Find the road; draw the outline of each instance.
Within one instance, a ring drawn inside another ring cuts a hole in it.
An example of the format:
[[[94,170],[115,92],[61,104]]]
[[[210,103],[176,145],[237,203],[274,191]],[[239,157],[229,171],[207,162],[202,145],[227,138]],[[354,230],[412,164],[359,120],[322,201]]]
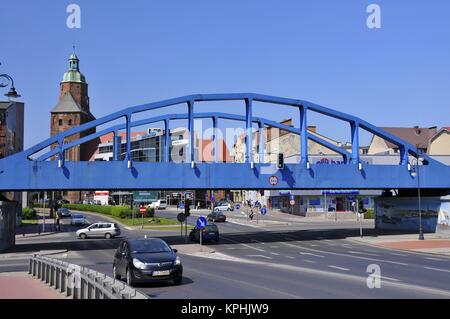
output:
[[[266,218],[278,223],[261,226],[254,222],[250,225],[237,211],[226,214],[234,221],[218,224],[221,235],[220,243],[207,245],[216,253],[198,255],[198,246],[187,253],[180,253],[184,267],[184,277],[181,286],[174,286],[168,283],[142,285],[137,288],[153,298],[237,298],[241,299],[272,298],[449,298],[450,258],[443,256],[391,250],[366,245],[351,239],[359,234],[359,226],[355,221],[337,222],[325,220],[313,223],[304,221],[300,217],[288,215]],[[122,238],[76,240],[74,233],[78,227],[69,226],[64,219],[63,232],[33,237],[17,237],[16,258],[0,259],[0,272],[25,270],[27,258],[19,255],[31,251],[68,249],[67,253],[58,257],[96,270],[111,275],[113,254]],[[148,236],[159,237],[178,247],[188,247],[178,231],[133,230],[122,228],[122,236],[130,238]],[[379,265],[381,272],[381,288],[368,288],[367,279],[370,274],[367,270],[368,265]],[[175,218],[177,210],[158,211],[157,215]],[[100,215],[86,214],[90,223],[105,220]],[[373,233],[373,223],[365,221],[364,226],[366,234]],[[187,220],[192,224],[200,213],[194,212]]]

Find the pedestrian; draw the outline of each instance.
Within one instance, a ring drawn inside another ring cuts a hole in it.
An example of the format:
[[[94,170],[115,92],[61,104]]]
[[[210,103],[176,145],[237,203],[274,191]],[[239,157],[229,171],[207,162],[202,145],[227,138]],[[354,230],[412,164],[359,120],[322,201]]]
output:
[[[60,231],[60,214],[57,210],[56,215],[56,230],[59,231]]]

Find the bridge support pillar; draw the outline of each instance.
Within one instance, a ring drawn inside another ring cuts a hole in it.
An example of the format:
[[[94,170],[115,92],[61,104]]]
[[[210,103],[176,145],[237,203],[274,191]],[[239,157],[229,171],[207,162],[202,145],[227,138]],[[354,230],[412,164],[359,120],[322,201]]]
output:
[[[252,124],[253,126],[252,117],[252,99],[247,99],[245,100],[246,106],[246,154],[245,159],[246,163],[253,163],[252,148]]]
[[[310,166],[309,165],[308,160],[308,141],[307,120],[307,108],[301,105],[300,110],[300,120],[301,142],[301,157],[300,164],[302,164],[306,167]]]
[[[352,156],[351,163],[354,164],[358,164],[360,163],[359,146],[359,123],[355,122],[351,122],[351,129],[352,149]]]
[[[122,138],[116,133],[114,134],[113,143],[113,160],[115,161],[119,160],[121,151],[121,144]]]

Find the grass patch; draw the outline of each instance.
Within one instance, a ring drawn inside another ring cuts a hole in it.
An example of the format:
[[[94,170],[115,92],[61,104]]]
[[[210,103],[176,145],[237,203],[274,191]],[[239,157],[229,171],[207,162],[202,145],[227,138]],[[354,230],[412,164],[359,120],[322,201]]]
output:
[[[176,220],[160,217],[155,217],[151,218],[144,218],[144,226],[156,226],[175,225],[179,224]],[[134,219],[134,223],[133,225],[133,220],[132,218],[128,218],[122,219],[111,216],[111,217],[128,226],[137,226],[142,225],[142,220],[140,216],[138,216]]]
[[[364,219],[375,219],[375,214],[374,209],[367,209],[367,210],[364,214]]]
[[[36,219],[31,219],[27,220],[22,220],[22,222],[21,226],[34,225],[38,224],[38,220]]]

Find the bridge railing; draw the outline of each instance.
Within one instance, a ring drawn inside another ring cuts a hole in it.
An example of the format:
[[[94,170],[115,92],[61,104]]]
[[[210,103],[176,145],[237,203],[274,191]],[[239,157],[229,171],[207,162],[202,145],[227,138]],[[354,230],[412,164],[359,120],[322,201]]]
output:
[[[59,134],[25,151],[24,154],[28,157],[48,147],[53,145],[54,149],[40,156],[37,160],[44,160],[57,155],[60,168],[64,165],[64,156],[65,150],[111,132],[116,136],[119,130],[126,130],[126,158],[131,168],[131,127],[162,121],[164,122],[166,132],[169,132],[169,121],[175,119],[187,119],[189,136],[187,149],[188,153],[188,161],[194,163],[194,136],[193,132],[194,126],[193,122],[194,118],[208,117],[213,119],[214,130],[217,130],[217,123],[220,118],[244,121],[246,128],[246,146],[245,163],[253,162],[252,135],[253,122],[257,122],[262,132],[265,125],[277,128],[300,135],[300,155],[299,164],[303,164],[308,167],[308,139],[334,151],[342,156],[345,163],[360,164],[359,144],[359,130],[362,129],[398,146],[400,150],[400,164],[405,165],[409,164],[409,156],[419,157],[416,147],[390,133],[375,126],[357,117],[315,104],[307,101],[284,98],[251,93],[244,93],[240,94],[219,94],[191,95],[127,108],[123,110],[81,125]],[[352,151],[351,153],[319,137],[308,132],[308,112],[321,114],[348,123],[351,133]],[[300,128],[295,128],[266,119],[253,116],[253,101],[258,102],[290,106],[299,109]],[[219,101],[231,101],[238,100],[245,102],[245,116],[221,113],[211,113],[195,114],[194,107],[196,102]],[[186,103],[188,114],[173,114],[132,122],[133,115],[139,113]],[[121,125],[116,125],[65,144],[65,139],[71,136],[117,120],[125,117],[125,123]],[[421,155],[425,165],[435,161],[426,155]],[[217,158],[217,140],[215,138],[214,145],[215,160]],[[260,147],[260,154],[264,154],[264,142]],[[118,144],[114,137],[114,148],[121,148]],[[169,134],[166,134],[166,145],[170,142]],[[164,157],[168,162],[168,146]],[[114,155],[114,160],[118,160],[116,149]],[[265,135],[261,133],[260,137],[262,141]]]
[[[29,260],[29,274],[47,284],[68,297],[75,299],[151,299],[146,295],[141,293],[122,282],[95,271],[88,268],[44,256],[34,255]]]

